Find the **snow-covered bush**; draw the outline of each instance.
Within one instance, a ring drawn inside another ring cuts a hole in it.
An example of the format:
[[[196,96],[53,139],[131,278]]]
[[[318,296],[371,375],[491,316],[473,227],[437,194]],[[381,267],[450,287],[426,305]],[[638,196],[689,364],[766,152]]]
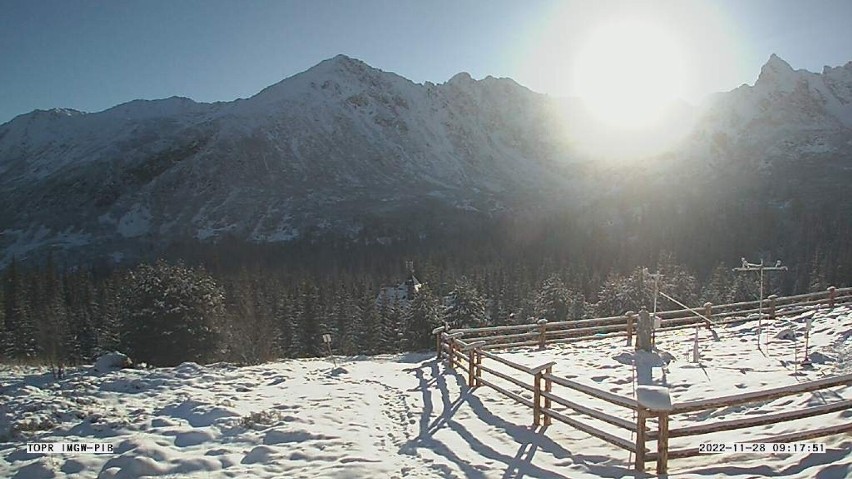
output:
[[[119,352],[113,352],[104,354],[97,358],[94,365],[94,369],[99,372],[107,372],[132,366],[132,362],[128,356]]]
[[[142,265],[129,272],[122,296],[123,311],[121,328],[123,348],[137,361],[143,361],[155,366],[171,366],[187,361],[204,361],[214,356],[219,333],[222,327],[224,297],[222,289],[209,274],[200,269],[187,267],[181,264],[172,265],[159,261],[154,265]]]

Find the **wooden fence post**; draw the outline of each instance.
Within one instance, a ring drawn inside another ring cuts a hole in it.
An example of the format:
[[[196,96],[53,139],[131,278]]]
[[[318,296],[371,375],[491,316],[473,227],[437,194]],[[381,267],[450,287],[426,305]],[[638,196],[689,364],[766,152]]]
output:
[[[477,341],[464,346],[468,356],[468,384],[469,388],[473,388],[479,385],[479,376],[480,374],[477,370],[477,358],[479,355],[479,348],[487,344],[483,341]]]
[[[546,330],[547,320],[543,318],[538,320],[536,324],[539,326],[539,349],[546,349]]]
[[[657,453],[657,475],[666,474],[668,456],[669,416],[670,412],[673,408],[669,389],[666,387],[642,385],[636,387],[636,401],[638,410],[637,435],[637,460],[636,469],[644,473],[645,445],[646,434],[645,429],[646,418],[653,416],[658,418]]]
[[[552,392],[552,382],[550,378],[545,378],[545,390],[548,394]],[[549,414],[544,414],[544,426],[548,426],[551,425],[552,419]],[[550,398],[546,397],[545,396],[544,405],[545,409],[550,409],[552,405]],[[548,376],[552,375],[553,366],[551,365],[546,368],[546,373]]]
[[[555,364],[555,362],[550,362],[528,370],[530,373],[534,375],[533,394],[534,392],[533,402],[534,426],[539,426],[541,423],[541,416],[544,415],[545,419],[545,425],[550,424],[550,420],[546,413],[542,413],[542,397],[541,393],[542,389],[542,382],[544,371],[552,371],[552,368]],[[549,400],[545,403],[545,407],[549,407],[550,403]],[[550,391],[549,386],[546,386],[545,391]]]
[[[630,346],[633,344],[633,338],[635,323],[634,325],[635,319],[635,311],[629,311],[625,313],[627,320],[627,345]]]
[[[712,306],[713,306],[711,302],[707,302],[703,305],[704,307],[704,316],[710,321],[712,321]],[[711,323],[708,322],[706,325],[707,329],[711,329]]]
[[[469,388],[475,387],[475,376],[476,378],[475,369],[475,357],[474,350],[470,349],[468,352],[468,384]]]
[[[436,336],[436,349],[437,355],[436,359],[439,360],[443,357],[442,339],[442,335],[446,329],[443,325],[432,329],[432,334]]]
[[[656,471],[657,475],[662,475],[667,474],[668,450],[669,428],[669,415],[667,412],[663,412],[658,415],[659,428],[657,442],[657,460]]]
[[[777,295],[773,295],[768,296],[769,304],[769,319],[773,320],[776,319],[776,305]]]
[[[829,308],[834,308],[837,294],[836,287],[831,285],[828,289],[829,296],[828,298]]]
[[[644,472],[645,468],[645,453],[646,431],[646,421],[648,413],[646,409],[638,406],[637,411],[637,424],[636,445],[635,443],[636,450],[634,470],[641,472]]]
[[[481,375],[482,371],[481,367],[482,363],[482,354],[480,348],[474,349],[475,355],[476,372],[475,375],[475,387],[481,386]]]
[[[464,332],[462,331],[458,331],[451,334],[447,334],[446,336],[448,340],[449,352],[448,350],[449,358],[449,364],[451,368],[455,368],[457,363],[456,354],[457,347],[456,342],[456,338],[463,336]]]
[[[540,424],[541,406],[540,402],[541,396],[541,372],[537,372],[534,376],[534,387],[533,410],[534,417],[533,424],[535,426],[539,426]]]

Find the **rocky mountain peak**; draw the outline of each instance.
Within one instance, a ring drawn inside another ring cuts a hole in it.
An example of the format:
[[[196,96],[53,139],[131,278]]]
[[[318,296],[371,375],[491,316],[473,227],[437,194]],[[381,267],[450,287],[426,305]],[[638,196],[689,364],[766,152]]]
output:
[[[369,85],[379,85],[391,79],[405,80],[398,76],[375,68],[360,60],[341,54],[325,60],[302,72],[287,78],[273,85],[266,88],[251,98],[252,103],[276,103],[284,99],[304,98],[317,95],[322,96],[346,96]]]
[[[469,84],[475,82],[475,81],[468,72],[460,72],[455,75],[446,82],[450,85],[460,85]]]
[[[74,109],[66,108],[54,108],[46,110],[36,109],[31,112],[19,115],[14,118],[5,124],[20,123],[29,123],[55,120],[75,116],[84,115],[85,113]]]
[[[788,91],[795,85],[796,79],[796,71],[784,60],[773,53],[761,69],[760,74],[755,85],[758,86],[773,87]]]
[[[188,238],[208,242],[227,235],[258,242],[278,242],[330,233],[371,240],[386,234],[376,226],[401,217],[425,231],[444,223],[441,215],[495,215],[536,203],[554,193],[572,200],[588,196],[591,186],[582,177],[586,159],[577,154],[562,104],[502,77],[474,80],[468,72],[458,73],[442,85],[419,84],[340,54],[269,87],[249,99],[209,104],[178,97],[152,101],[136,100],[93,115],[60,109],[23,115],[0,127],[0,222],[4,227],[2,264],[45,247],[133,255],[146,240],[153,247]],[[741,156],[759,157],[763,150],[798,161],[801,154],[823,155],[846,147],[852,118],[851,64],[821,75],[794,69],[777,55],[771,55],[755,84],[721,95],[696,132],[696,140],[673,156],[721,170]]]
[[[344,72],[348,71],[349,72],[359,73],[368,70],[379,71],[362,61],[343,54],[338,54],[338,55],[323,61],[306,71],[306,73],[311,72],[320,72],[324,73],[329,71]]]

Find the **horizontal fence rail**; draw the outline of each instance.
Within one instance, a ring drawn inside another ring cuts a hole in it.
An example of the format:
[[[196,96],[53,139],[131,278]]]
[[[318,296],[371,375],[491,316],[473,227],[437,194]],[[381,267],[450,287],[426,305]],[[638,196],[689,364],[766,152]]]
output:
[[[606,337],[627,335],[630,339],[635,331],[636,313],[629,312],[619,316],[552,322],[541,320],[533,324],[525,324],[454,329],[455,333],[463,333],[464,338],[485,341],[484,349],[506,349],[531,346],[545,347],[550,343],[565,343]],[[661,325],[658,331],[670,331],[702,325],[708,327],[748,321],[762,317],[771,319],[803,313],[808,305],[818,307],[825,305],[830,308],[838,304],[852,302],[852,288],[832,288],[825,291],[785,297],[770,296],[763,301],[751,301],[717,305],[706,303],[702,306],[691,309],[682,309],[657,312]],[[701,316],[695,315],[696,310]]]
[[[550,425],[554,419],[635,454],[637,442],[593,426],[578,418],[584,416],[612,425],[634,434],[637,426],[635,422],[575,402],[580,399],[597,400],[623,407],[635,414],[638,405],[635,400],[591,387],[566,378],[554,375],[552,370],[555,363],[551,362],[535,367],[522,365],[486,350],[488,346],[479,338],[468,338],[469,334],[449,334],[442,330],[435,330],[440,337],[439,345],[452,366],[468,371],[468,385],[473,388],[481,386],[489,387],[504,396],[533,410],[533,425]],[[552,391],[554,385],[566,388],[573,395],[570,400]],[[503,371],[483,363],[485,359],[503,367]],[[533,399],[524,398],[523,393],[532,393]],[[512,386],[505,386],[497,383],[498,379]],[[554,405],[566,408],[560,411]]]
[[[438,359],[445,358],[451,367],[467,372],[469,388],[485,386],[533,410],[533,425],[549,425],[554,419],[629,452],[635,455],[634,469],[644,471],[646,462],[656,462],[657,474],[667,474],[668,460],[699,455],[699,448],[672,449],[668,440],[777,424],[852,410],[852,399],[846,398],[820,405],[728,420],[705,422],[670,428],[670,417],[734,406],[772,401],[781,398],[852,385],[852,374],[734,395],[673,403],[670,409],[655,409],[644,406],[636,399],[621,396],[553,373],[553,361],[534,368],[519,364],[490,351],[525,346],[546,347],[548,342],[568,342],[625,335],[630,339],[635,331],[637,314],[630,312],[622,316],[547,323],[543,319],[534,324],[499,326],[451,330],[445,326],[434,329]],[[659,312],[661,330],[673,330],[698,326],[711,326],[751,320],[742,316],[763,311],[765,319],[797,314],[823,306],[831,308],[838,304],[852,301],[852,288],[832,288],[826,291],[781,298],[771,296],[761,305],[758,301],[716,305],[706,304],[698,308]],[[750,442],[790,442],[852,432],[852,420],[841,424],[771,436]],[[630,413],[632,420],[589,406],[596,401],[603,401]],[[628,439],[590,424],[585,417],[630,433]],[[648,420],[656,420],[656,429],[648,428]],[[554,391],[554,385],[564,389],[562,395]],[[648,449],[648,442],[656,442],[656,448]]]
[[[834,387],[852,385],[852,373],[840,376],[761,391],[674,404],[671,410],[663,411],[648,410],[647,415],[658,417],[659,431],[655,434],[649,435],[647,439],[656,439],[658,444],[665,444],[665,450],[659,447],[657,453],[652,453],[646,456],[645,461],[657,461],[658,465],[657,470],[658,474],[665,473],[666,468],[665,459],[683,458],[700,455],[700,448],[674,449],[670,450],[668,446],[668,438],[691,437],[719,432],[736,430],[822,416],[830,413],[852,410],[852,400],[844,399],[824,405],[725,421],[717,421],[668,430],[670,416],[692,412],[713,410],[718,408],[770,401],[780,398],[818,391]],[[801,441],[814,438],[852,432],[852,422],[848,421],[842,424],[748,440],[757,443],[777,443]]]

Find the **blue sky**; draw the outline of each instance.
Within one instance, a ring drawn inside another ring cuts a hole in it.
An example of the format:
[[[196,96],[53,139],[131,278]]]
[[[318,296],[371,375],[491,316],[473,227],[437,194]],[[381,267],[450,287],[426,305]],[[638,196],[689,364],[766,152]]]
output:
[[[252,95],[262,89],[340,52],[416,81],[443,82],[462,70],[479,79],[487,75],[510,77],[537,91],[563,97],[573,94],[569,72],[574,52],[591,26],[607,21],[610,16],[639,13],[661,21],[687,46],[694,72],[687,99],[753,82],[770,53],[776,52],[794,67],[820,71],[824,65],[838,66],[852,60],[852,1],[790,1],[784,0],[712,1],[694,0],[645,2],[595,1],[415,1],[397,0],[233,1],[211,0],[80,1],[0,0],[0,123],[37,108],[66,107],[96,112],[130,100],[186,96],[198,101],[227,101]]]

